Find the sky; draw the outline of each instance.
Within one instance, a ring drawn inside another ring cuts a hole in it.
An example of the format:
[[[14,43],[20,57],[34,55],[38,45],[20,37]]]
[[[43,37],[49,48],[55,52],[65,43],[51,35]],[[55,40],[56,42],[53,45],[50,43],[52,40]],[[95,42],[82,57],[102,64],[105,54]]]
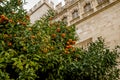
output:
[[[26,8],[28,12],[29,10],[30,9],[41,0],[24,0],[27,2],[24,6],[25,10]],[[59,2],[63,2],[65,0],[49,0],[53,2],[54,2],[55,5],[59,3]]]

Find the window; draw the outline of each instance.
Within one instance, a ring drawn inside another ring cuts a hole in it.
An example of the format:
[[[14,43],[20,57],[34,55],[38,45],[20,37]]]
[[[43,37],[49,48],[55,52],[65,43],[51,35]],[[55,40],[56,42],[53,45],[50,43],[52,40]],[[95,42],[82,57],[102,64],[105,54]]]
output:
[[[91,10],[92,8],[91,9],[91,4],[90,3],[86,3],[86,5],[84,7],[84,12],[87,12]]]
[[[72,12],[72,17],[73,19],[78,17],[78,10],[74,10],[73,14]]]
[[[110,1],[108,0],[97,0],[98,4],[102,4]]]
[[[62,21],[66,24],[67,24],[67,16],[63,17]]]

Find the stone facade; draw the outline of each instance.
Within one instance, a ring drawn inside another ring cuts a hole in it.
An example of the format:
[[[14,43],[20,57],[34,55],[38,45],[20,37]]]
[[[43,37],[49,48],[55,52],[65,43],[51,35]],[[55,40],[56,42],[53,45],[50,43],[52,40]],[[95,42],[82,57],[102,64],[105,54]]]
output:
[[[84,46],[88,44],[89,42],[94,41],[99,37],[101,36],[105,39],[105,43],[111,47],[109,48],[112,48],[116,46],[116,45],[120,45],[120,0],[63,0],[65,1],[65,5],[63,7],[61,3],[59,3],[56,7],[56,9],[52,8],[54,7],[50,8],[53,9],[57,12],[57,14],[54,19],[55,20],[62,20],[66,22],[68,26],[73,25],[77,26],[76,27],[76,32],[79,37],[79,39],[76,44],[76,46]],[[31,22],[36,20],[38,19],[34,16],[37,16],[38,14],[42,15],[40,14],[46,9],[47,11],[49,8],[44,7],[45,5],[43,7],[39,7],[39,9],[45,9],[42,12],[39,12],[39,10],[33,10],[34,14],[31,14]]]

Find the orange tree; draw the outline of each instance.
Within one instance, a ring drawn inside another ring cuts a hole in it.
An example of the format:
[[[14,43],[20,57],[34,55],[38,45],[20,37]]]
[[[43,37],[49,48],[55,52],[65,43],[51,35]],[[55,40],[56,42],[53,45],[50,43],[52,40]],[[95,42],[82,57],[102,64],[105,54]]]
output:
[[[75,35],[75,28],[76,27],[72,26],[67,27],[63,22],[59,21],[52,21],[52,20],[54,16],[55,15],[53,11],[50,11],[44,16],[39,20],[34,23],[36,24],[30,24],[29,17],[26,13],[22,6],[23,5],[21,0],[1,0],[0,3],[0,79],[3,80],[7,80],[11,79],[16,80],[40,80],[38,79],[45,80],[57,80],[55,79],[64,80],[68,80],[66,79],[75,80],[117,80],[119,77],[119,69],[117,69],[117,63],[116,59],[118,58],[118,54],[117,49],[111,50],[111,51],[105,47],[104,42],[102,39],[97,39],[99,40],[95,42],[90,44],[87,49],[74,48],[76,40]]]

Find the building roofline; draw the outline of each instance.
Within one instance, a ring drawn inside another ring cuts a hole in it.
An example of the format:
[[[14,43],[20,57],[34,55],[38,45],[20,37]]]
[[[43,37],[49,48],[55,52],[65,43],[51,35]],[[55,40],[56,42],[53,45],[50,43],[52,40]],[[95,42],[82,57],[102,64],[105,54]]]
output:
[[[44,5],[45,5],[51,9],[55,9],[51,7],[48,3],[44,2],[42,4],[37,7],[37,8],[32,11],[31,11],[33,8],[30,9],[28,13],[30,15],[31,15],[37,11],[38,9]],[[36,6],[36,5],[35,4],[35,6]]]

